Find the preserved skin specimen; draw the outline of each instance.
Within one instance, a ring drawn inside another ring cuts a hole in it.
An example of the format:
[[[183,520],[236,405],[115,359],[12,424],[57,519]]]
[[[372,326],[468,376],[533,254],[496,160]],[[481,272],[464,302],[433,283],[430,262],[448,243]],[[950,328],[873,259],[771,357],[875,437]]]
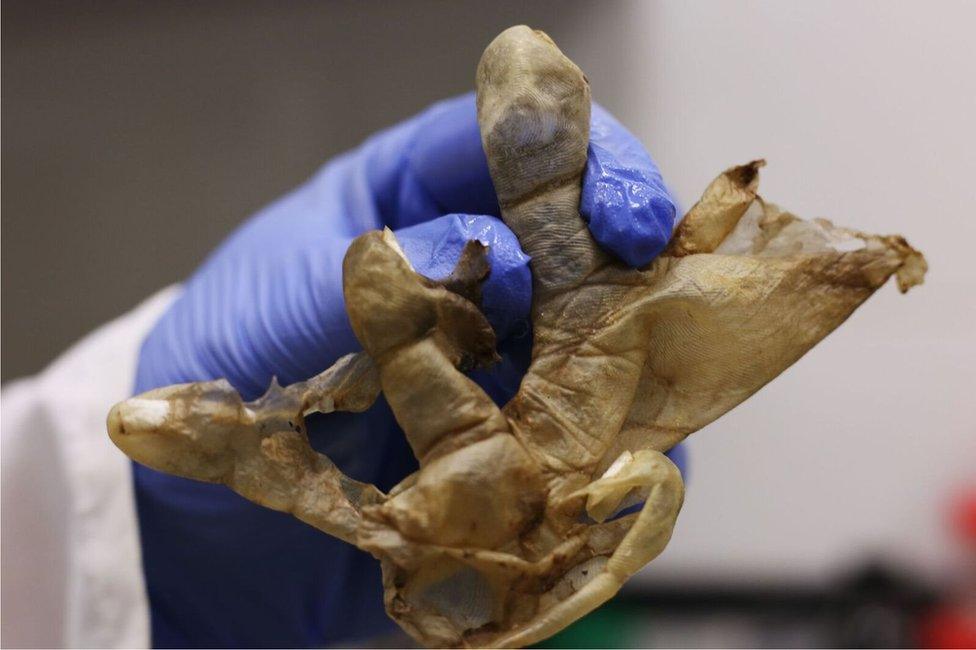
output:
[[[718,177],[680,223],[665,253],[644,269],[630,269],[597,247],[579,214],[580,186],[588,142],[590,99],[587,79],[545,34],[522,26],[506,30],[487,47],[477,71],[478,124],[504,219],[532,259],[534,345],[531,365],[516,396],[501,409],[462,371],[495,361],[495,335],[476,305],[479,280],[489,272],[478,244],[469,245],[452,279],[438,284],[415,273],[390,232],[368,232],[354,241],[344,261],[344,290],[350,321],[365,352],[345,357],[311,381],[272,389],[260,399],[245,404],[226,381],[178,385],[151,391],[114,406],[107,421],[110,437],[128,456],[157,470],[226,485],[256,503],[285,512],[374,554],[382,563],[387,611],[414,639],[432,646],[520,646],[544,639],[612,597],[627,578],[660,553],[669,539],[684,496],[680,473],[662,453],[752,395],[833,330],[893,274],[902,292],[923,280],[926,261],[900,237],[870,235],[833,226],[825,220],[804,221],[762,200],[756,193],[762,160],[731,168]],[[307,443],[303,417],[312,411],[363,411],[383,391],[421,466],[388,494],[346,476]],[[638,512],[614,518],[617,511],[641,502]]]

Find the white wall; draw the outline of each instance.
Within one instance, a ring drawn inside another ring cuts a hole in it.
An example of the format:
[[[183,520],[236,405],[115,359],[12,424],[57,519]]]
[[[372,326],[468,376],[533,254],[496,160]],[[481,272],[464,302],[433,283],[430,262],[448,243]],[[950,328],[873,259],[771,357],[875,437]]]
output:
[[[670,549],[642,575],[649,581],[692,577],[738,579],[826,578],[867,553],[879,552],[931,573],[942,573],[953,551],[943,525],[945,500],[953,487],[976,478],[976,254],[976,40],[976,3],[893,3],[665,2],[627,4],[619,44],[606,45],[624,66],[610,85],[593,76],[598,95],[649,145],[685,208],[691,205],[710,179],[724,167],[760,156],[769,160],[760,188],[764,196],[804,216],[823,216],[866,231],[903,234],[928,257],[931,269],[925,285],[902,297],[893,286],[884,287],[836,332],[756,396],[692,438],[689,494]]]

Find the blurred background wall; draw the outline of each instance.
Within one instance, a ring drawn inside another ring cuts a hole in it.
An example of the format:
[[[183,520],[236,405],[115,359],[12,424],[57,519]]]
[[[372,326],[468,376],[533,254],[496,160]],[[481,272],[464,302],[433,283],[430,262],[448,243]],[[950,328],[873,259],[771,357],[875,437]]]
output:
[[[969,28],[976,20],[976,3],[821,2],[817,3],[737,2],[690,3],[628,4],[634,29],[625,39],[632,82],[613,89],[623,121],[635,128],[655,155],[678,196],[688,207],[715,172],[732,163],[766,157],[760,189],[765,197],[807,217],[821,216],[870,232],[902,234],[929,258],[931,270],[923,287],[904,297],[890,284],[812,352],[749,401],[691,439],[691,487],[675,543],[657,570],[776,577],[788,575],[814,580],[868,552],[889,555],[933,574],[945,569],[949,540],[942,535],[943,499],[959,482],[976,477],[976,274],[971,247],[976,238],[976,49]]]
[[[185,277],[242,218],[307,178],[324,160],[440,98],[469,90],[480,50],[504,26],[521,21],[546,30],[588,74],[596,97],[642,138],[686,208],[714,175],[728,165],[765,156],[762,194],[804,216],[825,216],[866,231],[902,233],[930,259],[927,284],[904,297],[889,285],[816,349],[754,398],[693,437],[687,501],[670,548],[638,578],[636,591],[706,588],[819,588],[867,565],[894,566],[911,581],[950,589],[959,581],[960,551],[945,523],[948,500],[975,478],[976,278],[972,265],[976,202],[976,86],[973,3],[577,2],[282,2],[5,2],[3,6],[2,379],[33,373],[86,331],[123,312],[154,290]],[[727,629],[703,645],[735,645],[735,634]],[[655,642],[681,646],[681,636],[668,637],[659,626]]]

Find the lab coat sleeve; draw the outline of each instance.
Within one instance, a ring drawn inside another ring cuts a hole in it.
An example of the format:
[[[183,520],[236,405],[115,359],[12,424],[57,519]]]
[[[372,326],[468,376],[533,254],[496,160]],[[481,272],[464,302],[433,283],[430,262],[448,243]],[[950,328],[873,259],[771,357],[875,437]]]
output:
[[[110,442],[105,429],[105,417],[112,404],[130,395],[141,341],[179,290],[172,286],[153,295],[134,310],[92,332],[36,376],[11,382],[0,391],[2,446],[2,597],[4,608],[2,636],[5,646],[145,647],[149,645],[149,615],[142,568],[139,535],[129,460]]]

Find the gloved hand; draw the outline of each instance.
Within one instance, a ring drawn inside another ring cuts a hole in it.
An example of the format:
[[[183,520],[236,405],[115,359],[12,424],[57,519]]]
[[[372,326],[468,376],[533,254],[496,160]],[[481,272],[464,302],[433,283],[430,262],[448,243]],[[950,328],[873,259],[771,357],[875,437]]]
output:
[[[498,336],[502,362],[475,378],[501,404],[514,394],[529,362],[531,281],[528,261],[513,233],[502,223],[479,136],[473,94],[437,104],[325,165],[309,182],[249,219],[208,258],[144,341],[138,365],[136,393],[167,384],[226,377],[247,400],[261,395],[275,375],[283,385],[313,376],[359,346],[348,323],[343,302],[341,264],[350,240],[369,229],[391,227],[416,271],[433,278],[447,276],[470,238],[487,243],[491,272],[483,288],[483,308]],[[284,514],[258,507],[221,486],[180,479],[134,464],[134,477],[155,646],[318,646],[378,635],[394,627],[384,614],[378,564],[363,553]],[[651,158],[637,141],[607,112],[594,104],[588,162],[580,208],[596,241],[628,264],[642,267],[662,251],[672,231],[676,209]],[[337,413],[313,416],[308,423],[312,444],[352,477],[388,489],[417,466],[383,399],[364,414]]]

